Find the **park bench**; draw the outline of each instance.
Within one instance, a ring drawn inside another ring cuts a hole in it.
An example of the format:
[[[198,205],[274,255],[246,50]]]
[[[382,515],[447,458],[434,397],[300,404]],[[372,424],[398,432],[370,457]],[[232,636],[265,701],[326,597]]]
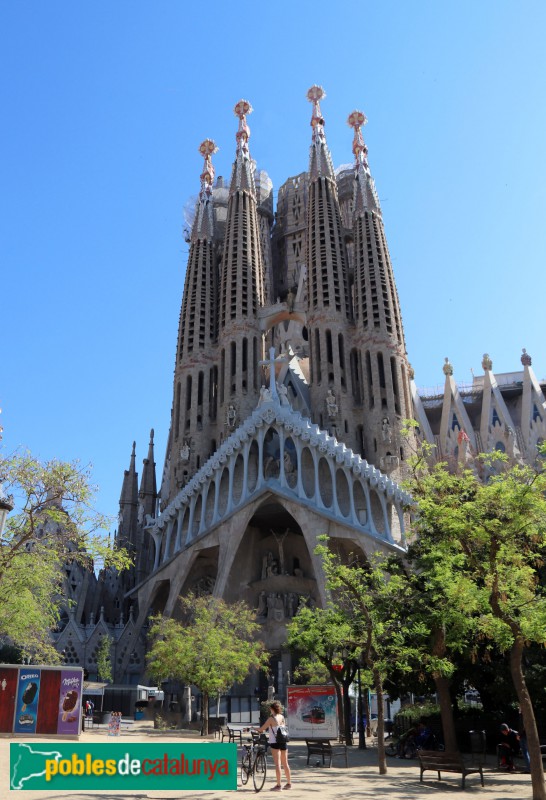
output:
[[[238,741],[241,745],[243,741],[242,734],[242,730],[237,728],[233,728],[227,725],[221,725],[219,728],[219,734],[222,743],[226,738],[229,743]]]
[[[438,772],[438,780],[441,780],[441,772],[451,772],[461,774],[462,778],[461,788],[464,789],[466,776],[473,773],[480,773],[482,788],[484,784],[483,769],[481,763],[474,766],[470,766],[465,763],[460,753],[457,752],[433,751],[420,750],[416,752],[420,763],[420,781],[423,782],[423,773],[427,770],[432,770]]]
[[[328,757],[329,761],[328,766],[331,768],[332,760],[335,756],[340,755],[344,756],[345,762],[345,766],[348,767],[347,748],[346,744],[332,741],[328,739],[318,738],[306,739],[307,751],[307,766],[312,755],[321,755],[323,767],[325,764],[325,758]]]

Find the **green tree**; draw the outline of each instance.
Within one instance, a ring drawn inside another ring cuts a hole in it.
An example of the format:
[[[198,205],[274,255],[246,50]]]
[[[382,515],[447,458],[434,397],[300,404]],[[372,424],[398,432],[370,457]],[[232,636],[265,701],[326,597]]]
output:
[[[294,670],[293,675],[294,681],[306,684],[312,684],[316,685],[328,683],[331,679],[328,670],[315,656],[306,656],[299,657],[297,666]]]
[[[0,636],[22,649],[24,658],[38,659],[45,663],[59,663],[59,656],[51,644],[50,631],[58,624],[60,608],[63,602],[62,587],[65,567],[75,560],[90,568],[96,563],[121,569],[131,563],[125,550],[115,550],[105,541],[101,531],[107,528],[108,519],[93,510],[94,490],[90,482],[90,470],[76,462],[69,463],[56,460],[42,462],[28,453],[0,457],[0,482],[13,498],[14,510],[8,517],[0,542]]]
[[[111,683],[113,677],[111,659],[111,648],[114,640],[107,634],[102,636],[97,651],[97,659],[96,657],[98,679],[104,682]]]
[[[350,622],[341,611],[332,606],[324,609],[303,606],[292,619],[289,625],[287,642],[290,647],[306,655],[303,662],[309,670],[315,662],[319,662],[336,689],[339,724],[340,730],[344,732],[346,743],[352,742],[349,688],[356,674],[356,661],[358,654],[353,643],[353,633]]]
[[[384,742],[384,683],[393,672],[410,671],[420,655],[422,644],[428,634],[428,628],[419,619],[415,620],[408,612],[411,595],[406,574],[398,562],[378,553],[366,561],[358,557],[350,556],[348,562],[326,545],[319,545],[315,551],[322,557],[323,566],[333,604],[346,620],[350,628],[349,648],[358,653],[360,662],[371,674],[377,698],[378,712],[378,754],[380,775],[387,772]]]
[[[203,733],[208,735],[208,714],[209,698],[224,693],[234,684],[243,681],[251,669],[258,669],[267,663],[268,658],[262,643],[255,640],[260,627],[255,621],[255,613],[242,602],[229,605],[222,600],[213,596],[201,597],[189,596],[180,598],[183,621],[157,616],[152,618],[149,636],[151,644],[147,659],[150,675],[159,682],[168,678],[179,680],[196,686],[203,696]]]
[[[483,455],[476,461],[476,471],[469,469],[451,472],[444,463],[428,467],[422,461],[407,485],[419,507],[412,529],[416,536],[420,563],[433,562],[444,575],[444,594],[459,617],[474,617],[478,634],[489,639],[507,655],[527,737],[530,756],[533,800],[545,800],[546,794],[536,721],[523,667],[523,657],[530,643],[546,644],[546,593],[539,577],[546,554],[546,474],[541,460],[535,467],[510,464]]]

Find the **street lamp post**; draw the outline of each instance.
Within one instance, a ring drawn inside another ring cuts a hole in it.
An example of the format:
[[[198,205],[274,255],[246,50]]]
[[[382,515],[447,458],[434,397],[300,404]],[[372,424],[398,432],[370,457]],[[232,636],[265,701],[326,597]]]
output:
[[[358,718],[358,749],[366,749],[365,733],[364,726],[363,715],[362,698],[361,675],[360,671],[361,667],[360,662],[357,662],[358,688],[357,708]]]

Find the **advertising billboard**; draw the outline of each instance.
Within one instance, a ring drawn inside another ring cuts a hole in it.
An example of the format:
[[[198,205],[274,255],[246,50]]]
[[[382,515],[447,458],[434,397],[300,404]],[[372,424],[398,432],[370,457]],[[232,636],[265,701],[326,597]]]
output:
[[[1,665],[0,670],[0,733],[7,733],[68,736],[78,736],[81,729],[83,674],[82,668],[63,669],[59,667]]]
[[[316,686],[288,686],[287,691],[287,709],[288,725],[291,738],[295,739],[314,738],[338,738],[338,730],[337,699],[334,686],[330,685],[318,685]]]

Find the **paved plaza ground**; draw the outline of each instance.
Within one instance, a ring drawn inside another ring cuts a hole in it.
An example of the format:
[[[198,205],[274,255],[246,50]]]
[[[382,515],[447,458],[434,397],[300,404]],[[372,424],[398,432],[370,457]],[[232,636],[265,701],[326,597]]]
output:
[[[316,759],[312,759],[310,766],[306,765],[306,747],[304,742],[290,742],[289,749],[293,788],[286,793],[293,800],[368,800],[385,797],[391,800],[420,800],[424,798],[439,800],[461,796],[461,776],[446,773],[446,780],[438,781],[435,772],[425,773],[425,782],[420,784],[418,762],[388,758],[388,775],[379,775],[377,763],[377,751],[374,747],[364,750],[349,748],[349,768],[342,766],[343,761],[337,758],[332,768],[314,766]],[[103,792],[9,791],[9,741],[59,741],[48,739],[1,738],[0,743],[0,800],[12,800],[18,796],[23,800],[90,800],[94,797],[108,798],[150,798],[150,800],[179,797],[185,800],[206,796],[207,800],[225,800],[236,793],[222,791],[200,792],[186,791]],[[485,787],[481,788],[479,774],[467,776],[465,795],[486,800],[531,800],[530,776],[526,774],[505,774],[495,770],[495,758],[489,755],[484,769]],[[154,731],[150,723],[138,722],[120,734],[114,741],[151,742],[185,742],[196,741],[196,737],[188,733],[182,736]],[[80,742],[97,743],[108,739],[106,729],[95,729],[82,734]],[[268,755],[268,776],[261,795],[269,795],[275,782],[272,760]],[[255,794],[251,783],[243,788],[239,783],[237,793],[250,797]]]

